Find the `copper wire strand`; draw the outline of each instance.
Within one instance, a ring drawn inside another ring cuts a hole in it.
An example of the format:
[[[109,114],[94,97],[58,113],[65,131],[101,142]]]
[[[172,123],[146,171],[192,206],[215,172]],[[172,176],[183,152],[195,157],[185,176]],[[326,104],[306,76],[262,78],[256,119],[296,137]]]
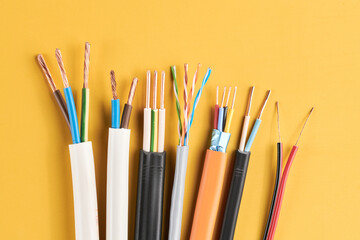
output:
[[[157,109],[157,104],[156,106],[157,98],[157,71],[154,71],[154,80],[153,95],[153,109]]]
[[[224,107],[224,102],[226,91],[226,87],[224,87],[224,91],[223,92],[221,106],[219,107]]]
[[[219,86],[217,86],[216,91],[216,105],[218,105],[218,101],[219,91]]]
[[[261,117],[263,113],[264,110],[269,98],[271,91],[272,90],[268,90],[262,106],[259,113],[257,118],[260,119],[261,119]]]
[[[47,80],[49,84],[52,91],[55,92],[57,89],[56,85],[53,80],[50,72],[42,55],[40,54],[37,55],[37,60]]]
[[[235,86],[233,96],[231,109],[233,109],[235,104],[235,100],[237,91],[237,86]]]
[[[276,102],[277,117],[278,132],[279,142],[281,143],[280,127],[280,123],[279,110],[279,102]]]
[[[87,41],[85,44],[84,62],[84,79],[83,88],[88,88],[89,71],[90,52],[90,45]]]
[[[225,107],[228,107],[229,99],[230,99],[231,89],[233,87],[229,87],[227,98]]]
[[[194,97],[195,87],[195,86],[197,82],[199,71],[201,65],[202,64],[198,63],[196,71],[194,75],[193,81],[189,94],[188,99],[187,114],[187,118],[189,118],[191,109],[192,105],[191,107],[192,98]]]
[[[150,108],[150,93],[151,95],[150,91],[151,79],[151,74],[150,70],[147,71],[146,82],[146,108]]]
[[[161,76],[161,88],[160,103],[160,109],[164,109],[164,99],[165,83],[165,71],[162,71]]]
[[[131,87],[129,93],[127,104],[130,105],[132,105],[132,102],[135,94],[136,86],[137,88],[138,79],[135,77],[132,82]]]
[[[254,90],[254,86],[253,85],[250,89],[249,95],[248,98],[247,106],[246,111],[246,116],[249,116],[250,114],[250,112],[252,100]]]
[[[69,87],[69,83],[67,78],[66,73],[63,62],[62,56],[60,50],[57,48],[56,47],[55,53],[58,64],[62,78],[63,82],[65,88],[68,88]]]
[[[116,86],[115,73],[113,70],[110,71],[111,85],[113,97],[114,100],[118,99],[118,97],[116,91]]]
[[[307,117],[305,122],[302,128],[297,140],[295,144],[295,146],[297,146],[301,136],[302,136],[303,131],[312,113],[314,109],[314,107],[312,107],[308,115],[308,117]]]

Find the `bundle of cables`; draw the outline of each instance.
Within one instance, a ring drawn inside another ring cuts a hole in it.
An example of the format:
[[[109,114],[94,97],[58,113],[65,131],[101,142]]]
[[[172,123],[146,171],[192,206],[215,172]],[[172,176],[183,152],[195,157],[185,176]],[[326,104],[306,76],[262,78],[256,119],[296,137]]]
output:
[[[176,155],[176,163],[174,179],[172,192],[170,214],[169,233],[168,240],[179,240],[181,236],[181,229],[185,183],[186,172],[187,166],[189,147],[188,145],[190,129],[194,118],[194,114],[197,107],[205,85],[210,77],[211,69],[208,69],[202,81],[201,86],[196,95],[193,104],[191,103],[195,92],[195,86],[197,81],[200,68],[200,64],[198,64],[196,71],[194,75],[190,90],[188,93],[188,63],[183,66],[185,71],[184,80],[184,104],[183,111],[184,121],[181,120],[181,109],[178,94],[178,89],[176,69],[176,66],[171,66],[171,72],[173,80],[173,87],[176,100],[176,107],[178,119],[178,126],[179,140]]]
[[[213,239],[216,221],[219,213],[220,201],[223,189],[224,178],[227,161],[227,156],[226,151],[228,143],[230,139],[230,130],[231,122],[234,111],[234,107],[237,88],[235,86],[234,90],[232,104],[231,108],[228,111],[228,104],[231,92],[231,88],[229,88],[227,99],[225,104],[224,102],[226,91],[226,87],[224,90],[221,105],[218,105],[218,87],[217,89],[214,122],[212,133],[210,148],[206,152],[205,160],[195,209],[190,239],[194,240],[201,239]]]
[[[79,135],[79,129],[77,115],[72,91],[68,81],[60,50],[56,49],[55,53],[64,85],[65,102],[60,92],[57,88],[43,57],[39,54],[37,57],[38,62],[42,69],[50,85],[52,91],[57,102],[70,129],[72,137],[73,144],[69,145],[71,164],[73,187],[74,204],[75,226],[76,240],[99,240],[97,200],[95,174],[93,154],[92,143],[88,141],[89,109],[89,90],[88,86],[89,68],[90,44],[86,42],[85,47],[84,80],[82,94],[81,126]]]
[[[287,180],[292,163],[298,150],[298,143],[308,120],[314,109],[314,108],[311,109],[302,128],[297,140],[295,144],[292,148],[289,157],[285,166],[284,171],[282,171],[283,165],[283,145],[281,141],[280,132],[279,105],[277,101],[276,105],[277,111],[278,131],[279,137],[279,141],[277,144],[277,168],[275,184],[274,188],[273,195],[268,218],[263,238],[265,240],[273,240],[275,233],[280,212],[282,202],[285,190]]]
[[[154,72],[153,95],[153,109],[150,108],[150,89],[151,75],[150,71],[147,71],[146,88],[146,107],[144,110],[144,121],[143,148],[140,152],[139,162],[137,194],[135,232],[135,239],[137,240],[154,239],[152,240],[161,239],[162,225],[163,194],[164,190],[165,162],[166,155],[164,150],[165,132],[165,115],[164,100],[165,78],[165,72],[162,72],[161,77],[161,86],[160,109],[157,109],[157,71]]]
[[[129,158],[130,136],[130,129],[128,128],[132,109],[132,104],[138,80],[137,77],[133,79],[130,89],[127,102],[124,106],[124,108],[120,123],[120,102],[117,96],[115,75],[114,71],[110,71],[111,81],[111,85],[113,98],[111,101],[112,109],[111,114],[112,118],[111,125],[109,129],[107,165],[107,185],[106,232],[107,240],[128,239],[128,192],[129,170]]]
[[[222,225],[220,237],[221,240],[232,240],[234,236],[235,229],[242,195],[244,187],[246,176],[250,155],[250,150],[258,130],[261,123],[261,117],[265,108],[265,107],[270,95],[270,89],[267,93],[266,96],[251,132],[247,142],[246,143],[247,132],[249,124],[250,118],[250,111],[251,105],[254,89],[254,87],[251,87],[250,91],[245,115],[243,125],[240,141],[240,145],[235,155],[235,160],[231,178],[230,189],[227,198]]]

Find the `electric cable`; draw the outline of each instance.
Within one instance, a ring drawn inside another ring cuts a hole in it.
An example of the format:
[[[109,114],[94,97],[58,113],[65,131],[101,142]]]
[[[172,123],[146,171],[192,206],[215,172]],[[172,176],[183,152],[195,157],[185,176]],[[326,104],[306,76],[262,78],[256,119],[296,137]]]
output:
[[[157,152],[158,150],[158,117],[157,100],[157,71],[154,71],[154,76],[153,95],[153,106],[151,112],[151,140],[150,151],[153,152]]]
[[[135,93],[136,88],[138,81],[139,80],[135,77],[132,82],[129,93],[127,102],[124,106],[123,112],[121,120],[120,128],[128,129],[132,108],[132,103]]]
[[[70,123],[70,127],[72,138],[73,143],[75,144],[80,143],[80,138],[78,122],[76,110],[73,96],[71,88],[69,85],[64,66],[61,53],[59,49],[56,49],[55,53],[58,64],[63,81],[64,87],[64,92],[68,111]]]
[[[89,116],[89,105],[90,91],[88,87],[89,71],[90,51],[90,45],[87,41],[85,44],[84,65],[84,81],[82,91],[82,100],[81,115],[81,119],[80,134],[81,142],[85,142],[88,141],[88,136]]]
[[[224,87],[224,91],[223,92],[221,104],[219,108],[218,122],[218,126],[217,129],[221,132],[223,131],[223,127],[224,115],[224,100],[226,92],[226,87]]]
[[[240,151],[244,151],[247,134],[248,127],[250,119],[250,111],[252,100],[254,89],[254,87],[251,87],[248,98],[247,106],[245,115],[243,125],[240,141],[239,148]]]
[[[38,54],[37,56],[37,60],[47,80],[55,98],[58,105],[62,113],[69,128],[70,129],[69,115],[68,114],[66,103],[59,89],[57,89],[57,88],[49,70],[43,57],[41,54]]]
[[[165,83],[165,73],[166,72],[162,71],[161,76],[161,87],[160,100],[159,119],[159,123],[158,142],[158,152],[162,152],[164,151],[165,133],[165,109],[164,105]]]
[[[111,124],[112,128],[116,129],[120,128],[120,101],[118,98],[116,91],[116,86],[115,73],[112,69],[110,72],[111,84],[113,99],[112,97],[111,104],[112,108],[111,115],[112,116],[111,119],[112,119]]]
[[[146,104],[144,110],[144,117],[143,136],[143,150],[147,152],[150,152],[151,138],[151,117],[150,98],[150,94],[151,88],[150,90],[151,84],[151,73],[148,69],[146,76]]]
[[[223,123],[222,130],[224,131],[226,124],[227,120],[228,106],[230,96],[231,92],[231,87],[229,87],[227,98],[226,103],[224,107],[223,118]]]
[[[217,85],[216,94],[216,102],[214,112],[214,122],[213,129],[217,129],[218,124],[219,110],[218,96],[219,92],[219,88]]]
[[[178,119],[178,127],[179,143],[180,147],[182,144],[181,139],[182,133],[181,116],[181,109],[178,94],[178,87],[176,75],[176,68],[175,66],[171,66],[170,68],[171,70],[171,74],[173,81],[173,88],[175,96],[176,102],[176,108]]]
[[[224,131],[226,132],[230,132],[230,128],[233,116],[234,110],[235,99],[236,97],[237,88],[235,85],[233,96],[231,108],[229,110],[227,116],[228,114],[227,118]]]

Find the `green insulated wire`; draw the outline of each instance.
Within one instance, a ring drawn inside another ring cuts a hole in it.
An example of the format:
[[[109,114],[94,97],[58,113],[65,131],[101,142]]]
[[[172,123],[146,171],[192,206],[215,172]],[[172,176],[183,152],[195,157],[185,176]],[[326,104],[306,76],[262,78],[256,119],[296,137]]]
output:
[[[89,88],[83,88],[82,91],[82,99],[81,118],[81,128],[80,132],[81,138],[81,142],[87,142],[88,140],[88,134],[89,116]]]
[[[175,66],[171,66],[171,70],[173,81],[174,91],[176,99],[176,107],[178,118],[178,122],[179,138],[179,142],[180,144],[181,133],[182,133],[181,116],[181,111],[178,95],[178,88],[176,76],[176,68]]]

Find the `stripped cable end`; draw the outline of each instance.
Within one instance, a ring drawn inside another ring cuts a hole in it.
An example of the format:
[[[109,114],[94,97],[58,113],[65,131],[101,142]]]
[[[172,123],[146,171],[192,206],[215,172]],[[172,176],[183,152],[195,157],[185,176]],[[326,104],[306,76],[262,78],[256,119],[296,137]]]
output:
[[[58,64],[62,78],[63,82],[65,88],[68,88],[69,87],[69,83],[67,78],[66,73],[64,66],[62,57],[61,52],[58,48],[56,48],[55,53]]]
[[[111,70],[110,73],[111,81],[111,85],[113,97],[114,100],[118,99],[116,91],[116,85],[115,74],[114,70]]]
[[[55,92],[57,89],[50,72],[42,55],[40,54],[37,55],[37,60],[47,80],[49,84],[52,91]]]
[[[132,102],[135,94],[136,86],[137,88],[138,79],[135,77],[132,82],[129,94],[127,103],[128,105],[132,105]]]
[[[87,42],[85,44],[84,62],[84,79],[83,88],[88,88],[89,71],[90,52],[90,44],[91,43]]]
[[[298,146],[298,143],[302,135],[303,131],[304,130],[307,123],[314,109],[314,107],[312,107],[308,115],[308,117],[307,117],[303,126],[297,140],[295,144],[295,146]]]

